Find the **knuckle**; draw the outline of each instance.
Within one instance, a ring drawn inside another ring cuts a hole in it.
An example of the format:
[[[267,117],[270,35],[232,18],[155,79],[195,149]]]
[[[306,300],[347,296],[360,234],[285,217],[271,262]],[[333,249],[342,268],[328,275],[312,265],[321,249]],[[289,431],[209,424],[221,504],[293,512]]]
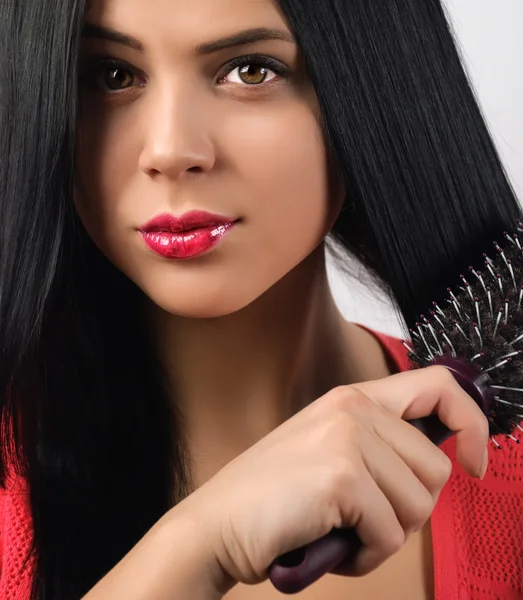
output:
[[[432,494],[439,493],[448,480],[449,480],[452,473],[452,463],[447,455],[442,451],[438,449],[438,452],[428,466],[423,481],[428,491]]]
[[[427,491],[426,493],[417,495],[412,504],[409,510],[409,519],[414,529],[417,530],[428,520],[434,508],[435,503],[431,494]]]
[[[349,386],[339,386],[332,389],[327,396],[327,405],[329,409],[339,413],[353,412],[361,408],[368,409],[369,404],[369,400],[365,394],[356,388]]]
[[[402,548],[405,543],[406,539],[406,533],[400,525],[393,527],[388,531],[384,541],[382,550],[387,556],[391,556],[397,552]]]
[[[345,387],[335,388],[326,396],[318,422],[320,434],[333,442],[339,438],[348,441],[358,439],[365,428],[365,420],[360,416],[368,414],[368,400],[365,395],[357,390],[353,390],[346,386]]]
[[[307,445],[315,447],[318,451],[318,456],[322,455],[327,463],[327,460],[334,474],[346,472],[351,463],[350,459],[359,455],[359,450],[365,435],[365,425],[348,413],[332,413],[317,420],[307,437]]]
[[[350,393],[348,386],[337,386],[329,391],[326,395],[324,404],[327,409],[333,411],[337,411],[344,410],[346,405],[348,401],[348,397]]]
[[[311,406],[311,407],[314,412],[314,417],[324,419],[334,413],[339,412],[339,408],[342,402],[344,402],[343,397],[343,391],[341,387],[337,387],[332,389],[326,394],[315,401]]]
[[[428,368],[433,376],[444,385],[458,385],[454,378],[450,371],[446,367],[439,365],[435,365],[428,367]]]
[[[431,467],[430,472],[431,477],[437,487],[442,487],[447,482],[451,475],[452,471],[452,463],[450,459],[444,452],[440,450],[434,463]]]
[[[329,494],[337,498],[339,498],[341,494],[345,494],[347,490],[353,488],[358,479],[357,468],[355,464],[348,460],[340,458],[336,461],[333,461],[330,466],[327,478],[327,486]]]

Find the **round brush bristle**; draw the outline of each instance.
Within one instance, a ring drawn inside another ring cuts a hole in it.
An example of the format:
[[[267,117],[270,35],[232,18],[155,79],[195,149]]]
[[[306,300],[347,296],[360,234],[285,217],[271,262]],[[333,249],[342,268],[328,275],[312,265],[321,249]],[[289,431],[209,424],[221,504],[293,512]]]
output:
[[[523,246],[517,235],[523,233],[523,224],[518,223],[518,232],[512,235],[504,234],[503,247],[494,241],[495,253],[491,256],[484,255],[484,268],[469,267],[469,274],[461,276],[461,283],[456,288],[448,290],[449,296],[441,303],[434,302],[430,315],[421,315],[419,323],[411,331],[411,344],[405,342],[413,367],[427,367],[436,356],[448,354],[468,360],[483,373],[488,373],[493,397],[492,407],[488,415],[491,437],[503,434],[516,441],[512,434],[523,419]],[[499,447],[499,443],[492,437],[494,443]]]

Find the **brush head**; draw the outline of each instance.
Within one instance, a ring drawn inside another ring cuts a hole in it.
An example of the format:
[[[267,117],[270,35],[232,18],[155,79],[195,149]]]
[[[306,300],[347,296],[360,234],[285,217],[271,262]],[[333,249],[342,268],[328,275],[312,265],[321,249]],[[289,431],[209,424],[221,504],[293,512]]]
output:
[[[483,265],[471,266],[467,275],[461,275],[461,285],[448,291],[448,298],[441,303],[433,302],[433,309],[429,315],[421,315],[419,323],[411,330],[411,345],[405,343],[414,368],[440,364],[450,369],[460,384],[476,401],[488,417],[491,436],[510,435],[523,419],[523,224],[518,223],[517,233],[513,234],[506,233],[501,243],[494,242],[494,253],[483,255]],[[499,445],[493,437],[494,444]]]

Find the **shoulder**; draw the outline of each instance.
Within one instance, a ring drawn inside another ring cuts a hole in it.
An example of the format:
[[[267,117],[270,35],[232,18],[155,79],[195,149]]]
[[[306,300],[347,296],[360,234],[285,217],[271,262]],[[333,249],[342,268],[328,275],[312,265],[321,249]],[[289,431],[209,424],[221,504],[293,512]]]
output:
[[[375,334],[388,354],[389,358],[392,360],[398,371],[404,371],[408,370],[410,366],[407,354],[407,350],[400,339],[376,332]]]
[[[400,372],[408,370],[410,366],[406,348],[405,347],[399,338],[393,337],[383,333],[375,331],[358,323],[358,327],[359,327],[365,330],[373,336],[379,342],[388,361],[392,371]]]
[[[5,487],[0,487],[0,598],[12,598],[18,600],[25,600],[29,598],[34,564],[32,553],[32,523],[28,488],[26,484],[21,478],[14,476],[8,476]]]

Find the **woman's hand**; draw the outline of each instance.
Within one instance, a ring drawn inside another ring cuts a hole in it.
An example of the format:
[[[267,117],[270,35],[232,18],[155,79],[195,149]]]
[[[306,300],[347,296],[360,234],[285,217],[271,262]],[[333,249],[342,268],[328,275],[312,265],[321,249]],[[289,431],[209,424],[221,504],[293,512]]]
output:
[[[369,573],[400,549],[410,535],[421,528],[430,517],[438,497],[451,472],[451,463],[445,454],[405,420],[426,416],[435,412],[446,426],[457,433],[457,457],[470,476],[483,477],[487,464],[488,422],[478,406],[459,386],[444,367],[429,368],[398,374],[380,380],[335,388],[294,416],[235,459],[182,503],[193,516],[213,548],[218,569],[224,578],[219,587],[223,593],[237,582],[253,584],[266,580],[268,568],[278,556],[323,537],[334,528],[355,527],[364,547],[348,573],[358,575]]]

